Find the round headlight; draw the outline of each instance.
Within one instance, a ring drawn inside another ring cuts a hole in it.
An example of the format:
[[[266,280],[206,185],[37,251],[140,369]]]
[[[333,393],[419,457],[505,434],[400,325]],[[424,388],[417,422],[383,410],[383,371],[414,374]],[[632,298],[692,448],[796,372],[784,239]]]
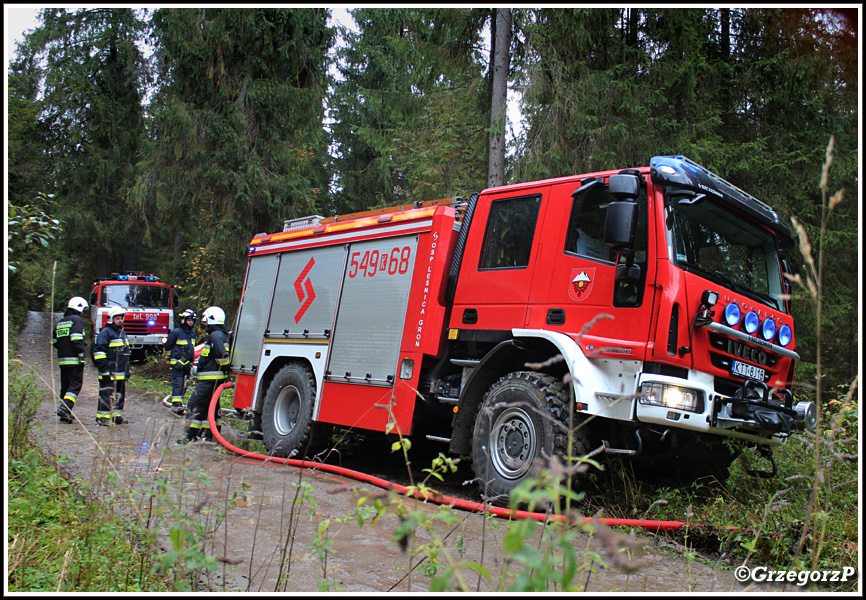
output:
[[[744,323],[746,332],[750,334],[754,334],[758,330],[760,323],[760,319],[755,311],[749,311],[745,316]]]
[[[771,318],[766,318],[762,323],[761,329],[763,338],[768,341],[772,341],[775,335],[776,331],[776,326],[775,321]]]
[[[730,303],[725,306],[724,313],[725,320],[728,325],[732,327],[736,326],[740,321],[741,316],[741,312],[738,305],[734,303]]]
[[[783,325],[779,328],[778,335],[778,340],[780,345],[784,347],[789,345],[792,340],[792,332],[791,328],[787,325]]]

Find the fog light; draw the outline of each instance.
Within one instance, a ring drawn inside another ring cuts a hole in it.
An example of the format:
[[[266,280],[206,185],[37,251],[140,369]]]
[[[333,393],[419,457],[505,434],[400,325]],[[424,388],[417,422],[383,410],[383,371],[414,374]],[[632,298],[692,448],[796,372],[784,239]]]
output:
[[[691,412],[700,413],[704,411],[703,393],[698,390],[659,383],[644,383],[641,387],[641,394],[640,403],[646,405],[661,406]]]
[[[746,332],[753,335],[757,331],[760,324],[760,319],[755,311],[749,311],[745,316],[744,323]]]
[[[740,322],[741,316],[741,312],[738,305],[734,303],[730,303],[725,306],[724,313],[725,320],[729,327],[734,327]]]
[[[778,340],[780,345],[784,347],[788,346],[792,340],[792,331],[789,325],[783,325],[779,328],[778,335]]]
[[[776,331],[776,326],[775,322],[770,318],[768,318],[763,321],[762,326],[762,334],[763,338],[767,341],[772,341],[775,335]]]

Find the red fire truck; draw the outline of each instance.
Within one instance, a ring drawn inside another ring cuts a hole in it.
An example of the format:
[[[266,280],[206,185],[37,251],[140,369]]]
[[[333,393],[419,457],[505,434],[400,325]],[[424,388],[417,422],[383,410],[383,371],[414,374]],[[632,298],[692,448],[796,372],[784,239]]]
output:
[[[173,328],[173,309],[178,305],[178,294],[170,285],[163,283],[154,275],[141,272],[134,272],[123,274],[114,273],[108,278],[93,281],[90,299],[94,343],[98,332],[108,324],[108,313],[111,308],[119,306],[125,309],[124,326],[133,354],[133,359],[142,359],[148,350],[160,350],[164,341]]]
[[[795,402],[791,391],[796,355],[784,251],[794,247],[791,231],[770,207],[683,156],[658,156],[643,168],[600,172],[487,189],[465,201],[451,199],[326,219],[317,216],[286,223],[283,232],[255,235],[250,243],[242,301],[235,321],[231,360],[235,410],[250,411],[270,453],[279,457],[306,450],[315,437],[330,426],[426,436],[456,455],[469,455],[484,495],[501,499],[554,455],[616,457],[643,462],[649,468],[708,474],[725,470],[736,455],[727,441],[756,446],[773,463],[758,475],[775,472],[771,449],[797,430],[815,427],[814,403]]]

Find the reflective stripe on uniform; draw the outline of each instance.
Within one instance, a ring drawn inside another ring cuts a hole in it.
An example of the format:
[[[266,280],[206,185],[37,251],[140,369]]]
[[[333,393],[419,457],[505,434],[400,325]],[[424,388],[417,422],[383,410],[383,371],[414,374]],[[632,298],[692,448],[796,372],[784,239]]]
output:
[[[96,351],[95,353],[94,351],[94,359],[97,360],[103,359],[107,358],[105,353],[100,351]]]
[[[115,339],[110,341],[109,346],[111,348],[115,347],[119,347],[127,345],[125,340],[121,338],[117,338]]]
[[[226,374],[221,371],[210,371],[208,372],[201,372],[197,373],[197,380],[213,380],[226,378]]]

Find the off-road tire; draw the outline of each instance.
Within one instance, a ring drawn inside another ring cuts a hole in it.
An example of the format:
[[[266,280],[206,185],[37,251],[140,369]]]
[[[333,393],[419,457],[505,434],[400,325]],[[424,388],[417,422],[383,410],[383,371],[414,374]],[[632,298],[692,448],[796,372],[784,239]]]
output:
[[[513,372],[503,377],[491,386],[483,399],[475,422],[471,455],[473,467],[483,497],[495,504],[506,505],[511,491],[523,482],[538,475],[541,470],[547,467],[552,456],[565,457],[568,453],[568,405],[570,398],[568,387],[561,380],[549,375],[532,372]],[[572,456],[579,457],[588,452],[588,443],[582,429],[577,429],[572,437]]]
[[[264,399],[261,423],[264,443],[271,456],[288,457],[297,449],[296,458],[302,458],[306,447],[310,444],[313,431],[312,413],[315,394],[315,380],[309,369],[299,363],[292,363],[281,368],[270,382]]]

